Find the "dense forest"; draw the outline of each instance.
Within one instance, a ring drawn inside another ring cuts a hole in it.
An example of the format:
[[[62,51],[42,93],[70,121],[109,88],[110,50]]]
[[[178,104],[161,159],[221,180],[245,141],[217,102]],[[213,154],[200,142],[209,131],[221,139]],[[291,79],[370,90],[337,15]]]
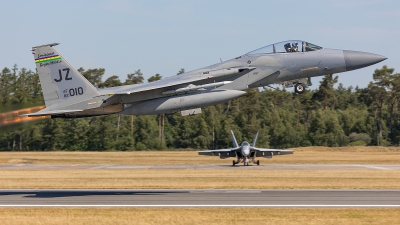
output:
[[[261,132],[256,145],[260,147],[283,148],[306,146],[389,145],[400,145],[400,74],[394,73],[394,69],[384,66],[371,74],[365,74],[368,78],[372,75],[373,81],[365,88],[345,87],[338,82],[338,76],[325,75],[317,90],[310,90],[300,95],[283,90],[268,89],[264,90],[250,89],[245,96],[225,103],[204,108],[202,114],[184,117],[179,114],[143,116],[113,115],[75,119],[44,119],[21,125],[0,126],[0,150],[26,151],[31,150],[137,150],[186,148],[201,149],[227,148],[232,146],[229,131],[233,130],[239,142],[245,140],[251,141],[257,131]],[[4,68],[0,74],[0,108],[6,108],[14,105],[27,104],[44,104],[38,76],[35,72],[23,68],[19,70],[16,65],[12,69]],[[140,69],[128,75],[124,82],[117,76],[112,76],[103,81],[104,69],[87,69],[79,68],[80,72],[98,88],[129,84],[143,83],[144,79]],[[162,75],[156,74],[148,79],[148,83],[159,79]],[[182,68],[177,74],[184,73]]]

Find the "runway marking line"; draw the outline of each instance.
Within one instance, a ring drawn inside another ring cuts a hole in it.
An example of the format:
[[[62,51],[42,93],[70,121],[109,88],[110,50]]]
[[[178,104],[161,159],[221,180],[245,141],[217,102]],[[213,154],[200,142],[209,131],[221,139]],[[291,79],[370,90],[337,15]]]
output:
[[[0,207],[179,207],[185,208],[188,207],[257,207],[278,208],[292,208],[296,207],[315,208],[400,208],[400,205],[0,205]]]
[[[389,168],[380,166],[368,165],[363,165],[357,164],[353,166],[360,167],[361,167],[369,169],[384,170],[392,170],[392,168]]]

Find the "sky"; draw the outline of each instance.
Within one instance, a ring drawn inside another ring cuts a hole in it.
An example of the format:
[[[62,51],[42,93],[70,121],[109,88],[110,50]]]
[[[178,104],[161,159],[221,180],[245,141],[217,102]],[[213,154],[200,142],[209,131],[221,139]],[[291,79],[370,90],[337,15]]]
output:
[[[235,0],[222,1],[214,0],[162,0],[142,1],[116,0],[80,1],[74,0],[64,1],[26,0],[2,1],[0,17],[0,45],[3,52],[0,56],[0,68],[11,67],[15,64],[20,68],[35,69],[34,59],[30,51],[31,47],[54,42],[62,43],[55,48],[66,60],[76,68],[82,67],[86,69],[106,68],[104,79],[117,74],[123,82],[127,75],[140,68],[146,79],[158,73],[164,77],[173,76],[182,68],[188,71],[196,69],[238,56],[263,46],[286,40],[303,40],[327,48],[363,51],[383,55],[389,58],[378,64],[366,68],[339,74],[339,80],[345,87],[352,86],[366,87],[371,80],[374,70],[386,65],[400,72],[400,12],[400,1],[392,0],[337,0],[333,1],[315,0],[290,1],[284,0],[239,1]],[[313,88],[317,88],[321,78],[312,79]]]

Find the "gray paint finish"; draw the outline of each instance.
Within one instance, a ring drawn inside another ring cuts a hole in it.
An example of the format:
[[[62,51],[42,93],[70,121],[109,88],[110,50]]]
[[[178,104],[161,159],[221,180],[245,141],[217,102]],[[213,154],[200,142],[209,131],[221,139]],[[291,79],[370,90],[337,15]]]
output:
[[[307,42],[298,40],[293,40],[272,44],[232,59],[175,76],[165,78],[156,82],[107,88],[98,90],[89,82],[55,50],[56,43],[33,47],[32,50],[44,95],[46,108],[37,113],[26,114],[30,116],[52,115],[52,117],[62,117],[69,118],[95,116],[122,112],[125,114],[144,115],[177,112],[178,111],[218,104],[241,96],[241,94],[231,94],[235,91],[243,91],[249,88],[254,88],[289,81],[298,84],[300,79],[348,71],[365,67],[387,59],[383,56],[362,52],[325,49]],[[192,87],[206,84],[207,88],[201,88],[186,92],[180,92],[173,96],[165,96],[165,93],[173,93],[177,90],[188,90]],[[189,100],[189,104],[182,106],[175,101],[178,95]],[[208,96],[206,101],[197,102],[214,90],[224,90],[212,92],[212,97]],[[214,87],[211,84],[225,81],[226,85]]]
[[[380,62],[386,59],[386,57],[379,55],[370,53],[355,51],[349,51],[345,50],[344,52],[343,50],[344,59],[346,67],[346,71],[349,71],[358,69],[372,65],[376,63],[376,62]]]

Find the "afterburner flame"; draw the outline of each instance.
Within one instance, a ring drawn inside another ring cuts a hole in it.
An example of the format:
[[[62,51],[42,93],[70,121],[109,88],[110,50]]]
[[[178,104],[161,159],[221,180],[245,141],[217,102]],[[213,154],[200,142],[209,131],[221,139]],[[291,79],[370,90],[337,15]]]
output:
[[[0,113],[0,126],[8,125],[13,124],[30,121],[47,118],[50,118],[50,116],[44,116],[34,117],[22,116],[20,115],[36,112],[40,110],[45,108],[45,106],[36,106],[34,107],[26,108],[12,111],[4,113]]]

